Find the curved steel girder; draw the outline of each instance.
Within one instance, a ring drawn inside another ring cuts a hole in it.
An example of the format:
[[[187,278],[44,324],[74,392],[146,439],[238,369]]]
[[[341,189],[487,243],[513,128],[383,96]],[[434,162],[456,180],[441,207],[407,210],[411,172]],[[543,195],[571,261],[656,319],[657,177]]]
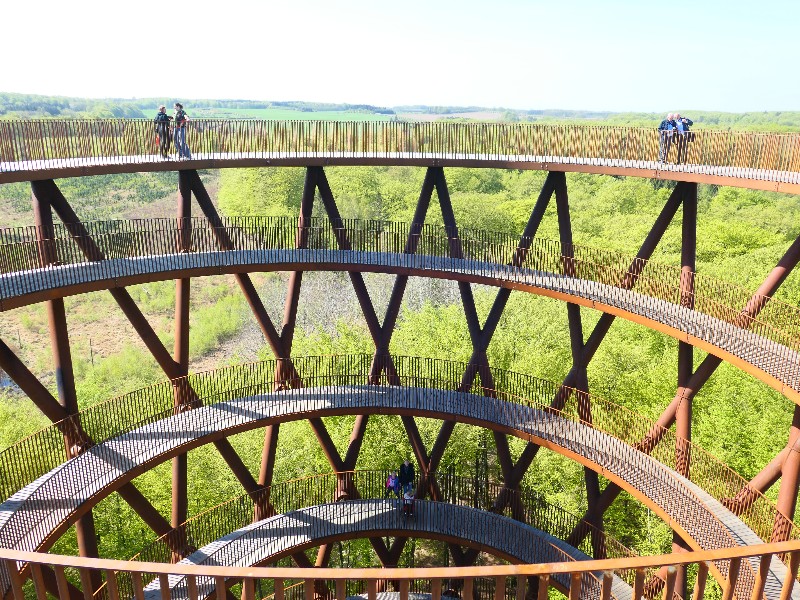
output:
[[[723,175],[704,173],[690,170],[693,166],[681,165],[679,171],[659,166],[654,169],[653,162],[640,167],[626,166],[606,166],[559,163],[556,156],[547,161],[490,159],[424,158],[338,157],[296,157],[261,159],[252,158],[210,159],[194,159],[180,162],[166,161],[154,157],[153,162],[143,162],[110,164],[88,164],[80,166],[31,169],[23,169],[0,173],[0,183],[23,182],[107,174],[232,168],[291,166],[298,167],[321,166],[406,166],[429,167],[457,167],[574,172],[637,177],[651,179],[692,182],[770,191],[791,194],[800,194],[800,184],[749,178],[738,176],[740,169],[731,168],[735,175]]]
[[[238,566],[261,566],[312,547],[340,541],[370,537],[412,537],[438,540],[484,551],[515,564],[547,563],[590,559],[584,553],[545,532],[507,517],[471,507],[419,500],[415,502],[414,517],[403,518],[398,500],[359,500],[312,506],[274,516],[230,533],[198,550],[179,564]],[[168,578],[171,598],[189,599],[185,578],[175,576]],[[582,597],[599,597],[600,576],[582,580]],[[215,582],[213,578],[197,578],[198,591],[201,598],[214,592]],[[617,598],[631,598],[632,588],[616,576],[613,589]],[[145,590],[145,600],[158,600],[161,596],[160,582],[156,579]],[[556,578],[557,587],[564,593],[568,592],[570,581],[569,575]]]
[[[344,387],[291,390],[204,406],[151,424],[95,446],[25,488],[0,507],[0,544],[7,547],[32,550],[48,549],[73,522],[108,494],[152,467],[193,448],[233,434],[269,424],[316,417],[362,414],[393,414],[432,417],[481,426],[535,442],[576,461],[616,483],[655,512],[697,550],[761,543],[760,539],[720,503],[707,498],[698,488],[654,459],[635,450],[623,442],[589,426],[519,404],[468,393],[421,388],[378,386]],[[780,581],[785,567],[776,559],[770,572]],[[714,575],[722,582],[725,574],[714,567]]]
[[[343,271],[383,273],[432,278],[479,284],[531,293],[560,300],[598,310],[644,326],[689,344],[728,362],[774,389],[800,406],[800,364],[795,370],[794,387],[776,375],[712,341],[650,317],[653,312],[642,308],[640,313],[562,290],[483,274],[446,269],[425,268],[350,262],[343,259],[350,254],[342,251],[343,261],[249,261],[245,264],[214,264],[197,266],[203,257],[202,253],[163,256],[158,258],[191,262],[195,267],[168,268],[161,271],[109,277],[40,290],[0,300],[0,311],[44,301],[84,293],[164,280],[237,273],[285,271]],[[613,295],[628,295],[632,298],[641,297],[640,293],[613,287]],[[87,263],[70,269],[85,270],[89,274],[103,263]],[[142,259],[114,259],[123,266],[125,261],[141,263]],[[208,253],[207,261],[213,263],[218,259],[218,253]],[[780,361],[769,358],[766,362],[767,367],[777,365]],[[228,251],[225,256],[230,257],[248,251]],[[758,337],[742,328],[735,329],[743,334]],[[720,321],[720,327],[736,327]],[[675,306],[675,310],[685,312],[689,310]],[[503,265],[496,265],[498,272],[502,273]],[[36,277],[37,271],[30,271],[30,277]],[[338,251],[325,251],[328,256]],[[710,339],[718,337],[709,332]],[[741,349],[740,341],[734,346]],[[284,256],[294,252],[286,250]],[[269,251],[279,255],[281,251]],[[596,284],[600,290],[604,284]],[[611,291],[613,286],[605,286]],[[566,280],[575,282],[582,280]]]

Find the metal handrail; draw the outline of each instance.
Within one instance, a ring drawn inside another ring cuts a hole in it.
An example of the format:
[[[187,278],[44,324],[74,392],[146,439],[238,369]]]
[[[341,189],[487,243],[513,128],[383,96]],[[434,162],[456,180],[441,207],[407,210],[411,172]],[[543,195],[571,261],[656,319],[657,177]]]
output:
[[[411,157],[415,158],[536,159],[558,163],[600,166],[632,166],[637,163],[658,161],[660,135],[656,128],[516,123],[281,121],[211,119],[193,119],[187,123],[187,139],[194,155],[212,159],[273,159],[291,157]],[[139,164],[145,161],[159,161],[154,121],[120,119],[0,121],[0,172],[22,169],[64,168],[99,164]],[[762,133],[697,129],[688,148],[688,162],[708,167],[710,173],[724,173],[750,179],[770,179],[788,183],[800,183],[800,134]]]
[[[191,406],[208,405],[237,398],[272,392],[277,387],[292,387],[294,381],[286,378],[286,361],[271,361],[227,367],[153,385],[106,401],[38,432],[0,453],[0,473],[3,496],[7,497],[70,458],[64,443],[64,432],[72,432],[72,440],[85,440],[74,445],[71,452],[79,453],[88,447],[174,414],[175,390],[192,389],[197,399]],[[649,450],[654,458],[672,469],[678,468],[675,450],[676,437],[673,431],[656,427],[653,421],[595,395],[588,395],[556,383],[509,371],[491,369],[495,384],[494,389],[484,389],[476,381],[469,392],[495,396],[510,403],[528,406],[582,422],[579,406],[587,399],[591,402],[593,429],[609,434],[631,446],[630,460],[634,461],[643,440],[656,429],[663,435],[663,442]],[[690,479],[716,499],[726,504],[762,539],[769,539],[776,523],[787,529],[791,539],[800,536],[800,529],[760,492],[749,487],[748,481],[714,457],[693,444],[682,444],[684,455],[690,466]],[[292,359],[293,366],[307,387],[363,385],[368,382],[373,360],[372,354],[320,357],[301,357]],[[380,358],[395,371],[401,385],[448,390],[461,390],[462,376],[470,365],[452,361],[396,356]],[[553,409],[551,403],[556,394],[561,396],[564,405],[559,409]],[[389,382],[384,373],[380,383],[386,386]]]
[[[310,506],[338,500],[342,483],[356,491],[359,499],[381,498],[385,496],[385,483],[390,470],[359,470],[308,476],[274,484],[254,494],[245,494],[222,503],[196,515],[146,546],[130,560],[149,562],[175,562],[176,557],[181,558],[231,532],[270,514],[280,514]],[[457,475],[452,470],[429,474],[429,479],[435,479],[439,490],[439,501],[473,507],[498,513],[494,503],[502,492],[506,500],[500,514],[512,517],[565,541],[578,525],[590,532],[590,537],[585,538],[576,548],[589,556],[599,552],[603,558],[621,558],[637,555],[607,533],[561,507],[548,502],[544,497],[529,489],[513,490],[500,483],[482,481],[474,476]],[[618,575],[632,586],[635,574],[631,571],[622,571]],[[660,589],[665,581],[654,571],[648,573],[648,580],[653,577],[661,580]],[[522,514],[517,513],[516,506],[521,506]]]
[[[794,587],[800,560],[800,541],[793,541],[713,550],[683,552],[675,554],[557,563],[521,565],[498,565],[474,567],[396,568],[359,568],[231,567],[135,562],[17,551],[0,548],[3,575],[10,576],[14,600],[25,600],[23,581],[18,572],[18,564],[31,564],[37,597],[45,598],[45,590],[42,567],[53,567],[57,581],[65,582],[63,588],[59,586],[58,600],[69,600],[69,591],[66,585],[65,568],[73,568],[78,571],[81,581],[92,581],[91,572],[99,572],[115,589],[119,573],[155,573],[163,576],[178,575],[187,577],[189,591],[197,588],[197,577],[214,577],[221,584],[227,578],[244,580],[243,593],[244,600],[254,600],[254,587],[258,580],[271,580],[277,589],[283,590],[284,581],[303,580],[310,583],[320,580],[334,582],[336,600],[344,600],[344,583],[351,581],[365,582],[369,592],[369,598],[373,600],[377,581],[392,580],[399,582],[401,600],[408,600],[408,582],[415,580],[429,581],[433,600],[442,600],[441,580],[459,580],[471,588],[471,580],[477,577],[494,578],[503,583],[511,577],[525,588],[524,578],[538,577],[540,590],[548,586],[553,575],[569,574],[573,582],[584,574],[603,573],[601,600],[610,599],[610,582],[614,572],[625,569],[635,569],[634,597],[639,597],[644,588],[645,569],[667,567],[667,589],[674,588],[677,566],[696,567],[698,571],[694,597],[703,599],[709,564],[713,561],[729,563],[728,576],[722,587],[725,598],[732,597],[737,582],[740,565],[752,557],[758,558],[761,567],[753,589],[763,590],[766,566],[772,556],[787,554],[789,566],[786,577],[781,584],[781,598],[789,598]],[[134,577],[136,596],[144,592],[140,577]]]

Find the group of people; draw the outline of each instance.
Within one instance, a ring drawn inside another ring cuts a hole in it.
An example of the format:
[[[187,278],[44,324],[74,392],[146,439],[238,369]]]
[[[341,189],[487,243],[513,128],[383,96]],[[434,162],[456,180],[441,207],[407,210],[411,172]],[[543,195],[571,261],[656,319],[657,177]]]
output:
[[[694,134],[690,132],[690,128],[693,124],[692,120],[682,116],[678,113],[669,113],[666,117],[660,124],[658,128],[660,134],[659,155],[659,162],[668,162],[670,148],[674,142],[677,146],[677,163],[681,164],[685,162],[688,149],[688,143],[694,141]]]
[[[169,159],[170,142],[173,141],[178,154],[178,159],[191,159],[191,154],[188,146],[186,142],[186,131],[189,118],[181,103],[176,102],[174,106],[175,111],[173,117],[166,114],[166,106],[161,105],[157,114],[154,120],[155,124],[155,130],[160,153],[163,159]]]
[[[386,483],[385,498],[393,494],[398,498],[402,498],[404,516],[413,516],[414,502],[414,488],[415,472],[414,467],[407,458],[400,467],[399,471],[392,471],[389,475]]]

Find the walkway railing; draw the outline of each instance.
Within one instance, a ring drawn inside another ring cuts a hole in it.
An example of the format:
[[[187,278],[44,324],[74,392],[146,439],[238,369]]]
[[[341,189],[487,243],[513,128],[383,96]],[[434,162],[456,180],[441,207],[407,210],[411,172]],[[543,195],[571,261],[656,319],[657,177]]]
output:
[[[523,283],[541,280],[540,285],[625,308],[632,313],[650,316],[731,352],[769,374],[791,390],[800,391],[800,308],[763,296],[756,296],[742,287],[699,274],[682,274],[680,268],[637,259],[617,252],[581,246],[566,246],[554,241],[466,229],[451,230],[442,226],[424,226],[413,229],[416,254],[407,253],[410,225],[390,222],[346,220],[332,225],[324,219],[310,219],[301,230],[292,218],[253,217],[224,219],[222,228],[212,227],[206,219],[194,218],[184,223],[170,219],[86,223],[87,236],[75,226],[56,225],[51,239],[39,241],[35,227],[0,230],[0,275],[0,307],[16,306],[14,299],[70,285],[75,286],[184,268],[220,268],[266,261],[367,262],[364,256],[342,253],[338,248],[378,254],[368,263],[424,271],[439,267],[475,276]],[[181,253],[179,226],[190,233],[190,251]],[[281,250],[286,252],[261,256],[241,256],[228,249],[244,252]],[[295,248],[299,243],[318,252],[312,257]],[[160,256],[180,258],[183,263],[148,260]],[[450,262],[432,263],[431,256]],[[204,259],[188,259],[206,253]]]
[[[344,479],[356,489],[360,499],[378,499],[385,496],[385,484],[389,471],[381,471],[353,471],[312,476],[274,484],[253,496],[245,494],[199,514],[146,547],[131,559],[146,562],[175,562],[175,557],[182,558],[234,531],[272,514],[280,514],[306,507],[339,501],[340,482]],[[440,491],[439,501],[496,512],[495,501],[503,494],[507,503],[498,513],[511,517],[565,541],[579,524],[591,533],[577,547],[584,554],[598,558],[623,558],[637,555],[609,535],[530,490],[515,491],[496,483],[447,471],[434,474]],[[626,582],[633,586],[635,574],[631,569],[617,573]],[[121,586],[133,593],[131,582]],[[156,578],[154,574],[144,580],[145,585]],[[651,590],[663,588],[663,579],[661,585],[649,586]],[[648,580],[657,574],[653,571],[648,573]]]
[[[297,157],[410,158],[541,161],[602,166],[635,166],[640,163],[654,163],[658,160],[659,132],[654,128],[599,126],[481,123],[447,123],[224,120],[199,119],[188,122],[187,140],[195,159],[273,159]],[[160,161],[154,125],[152,120],[38,120],[34,121],[0,121],[0,172],[24,169],[61,168]],[[688,143],[688,163],[726,169],[728,175],[793,183],[800,182],[800,134],[757,133],[698,129],[694,131],[694,140]]]
[[[610,600],[613,574],[618,570],[635,569],[634,598],[640,598],[643,594],[647,568],[667,567],[666,597],[671,597],[675,586],[677,565],[698,571],[692,597],[699,600],[705,596],[710,561],[727,563],[728,576],[722,588],[723,600],[732,600],[742,565],[750,560],[759,566],[752,598],[760,598],[766,581],[766,570],[773,555],[788,553],[789,568],[785,580],[779,584],[780,599],[792,598],[800,558],[800,542],[794,541],[767,545],[643,557],[544,564],[470,567],[350,569],[269,567],[245,568],[146,563],[43,554],[0,549],[0,559],[6,572],[12,573],[13,600],[26,600],[24,582],[17,572],[17,563],[30,563],[36,600],[48,600],[42,569],[53,568],[58,585],[57,600],[71,600],[64,569],[75,568],[82,582],[91,582],[95,571],[108,583],[110,598],[120,600],[117,582],[121,573],[132,573],[135,598],[143,598],[142,573],[156,573],[165,581],[169,575],[186,576],[190,600],[198,600],[198,577],[215,577],[218,598],[225,597],[225,579],[242,580],[242,600],[256,600],[255,591],[264,580],[273,591],[275,600],[291,597],[283,592],[301,579],[308,591],[315,589],[315,583],[322,582],[336,600],[346,600],[347,582],[360,582],[367,591],[367,600],[376,600],[379,583],[386,581],[397,582],[400,600],[409,600],[409,589],[423,589],[431,594],[431,600],[446,598],[443,583],[457,591],[459,598],[471,599],[476,578],[493,578],[498,589],[503,590],[513,581],[516,600],[523,600],[528,592],[539,600],[548,599],[547,591],[555,575],[568,574],[572,582],[580,583],[586,574],[603,573],[599,600]],[[579,600],[580,585],[573,585],[569,600]],[[424,587],[415,581],[427,582]]]
[[[288,370],[283,362],[275,360],[224,368],[150,386],[94,406],[77,415],[40,431],[0,453],[0,475],[4,499],[90,446],[174,415],[175,388],[183,393],[190,388],[197,399],[189,406],[209,405],[238,398],[270,393],[278,387],[293,387],[295,379],[285,379]],[[656,428],[653,422],[625,408],[593,395],[589,396],[555,383],[508,371],[492,369],[496,388],[487,390],[474,383],[470,391],[475,394],[495,396],[512,404],[530,406],[580,423],[579,407],[588,398],[591,403],[592,426],[595,430],[611,435],[631,446],[629,455],[617,459],[634,465],[641,461],[641,453],[635,449]],[[784,515],[764,495],[748,486],[747,480],[696,445],[684,445],[690,466],[689,478],[713,497],[728,505],[761,539],[768,540],[776,526],[793,539],[800,538],[800,528]],[[340,356],[295,358],[292,362],[305,387],[365,385],[369,380],[373,355],[344,355]],[[392,365],[402,386],[446,390],[459,390],[467,364],[433,359],[392,356]],[[651,456],[676,471],[675,434],[670,430],[662,430],[662,442],[652,449]],[[69,451],[65,450],[63,431],[74,440],[80,440]],[[564,402],[560,411],[551,406],[557,394]],[[381,384],[389,384],[384,373]]]
[[[401,514],[401,503],[396,500],[362,500],[328,503],[279,514],[239,529],[201,548],[181,562],[185,564],[241,566],[270,564],[285,556],[294,556],[306,547],[313,548],[325,544],[381,536],[392,536],[440,540],[455,544],[465,544],[516,564],[529,564],[587,560],[587,556],[546,533],[509,518],[478,509],[428,500],[417,500],[414,505],[413,517],[404,518]],[[173,600],[189,600],[186,578],[174,578],[165,583],[155,577],[145,589],[145,600],[161,600],[161,594],[168,586]],[[585,574],[581,583],[581,598],[599,598],[600,578],[593,574]],[[621,600],[630,598],[631,587],[617,577],[611,593]],[[212,577],[198,579],[199,595],[206,595],[214,590],[215,582]],[[555,575],[564,590],[570,587],[570,579]],[[319,596],[330,597],[331,593],[323,588]],[[133,597],[132,591],[124,591],[123,595]],[[127,586],[119,585],[122,592]]]

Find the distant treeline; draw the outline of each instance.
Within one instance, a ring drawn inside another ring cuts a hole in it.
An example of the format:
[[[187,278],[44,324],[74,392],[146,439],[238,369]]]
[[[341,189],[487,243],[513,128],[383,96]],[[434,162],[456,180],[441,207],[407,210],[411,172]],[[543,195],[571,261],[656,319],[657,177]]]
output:
[[[161,103],[171,108],[176,98],[157,98],[126,99],[120,98],[94,99],[10,93],[0,92],[0,118],[49,118],[53,117],[66,118],[147,118]],[[255,109],[278,108],[290,109],[306,112],[332,111],[353,112],[363,112],[379,114],[396,114],[393,109],[363,104],[344,104],[290,101],[211,100],[205,99],[179,99],[185,104],[195,107],[215,109]]]
[[[497,120],[509,122],[584,123],[638,127],[654,127],[664,118],[663,113],[623,112],[550,109],[536,110],[521,110],[492,107],[407,105],[389,108],[363,104],[344,104],[296,101],[257,101],[236,99],[222,100],[181,98],[180,100],[192,108],[212,113],[216,109],[285,109],[303,112],[327,112],[420,115],[440,115],[444,118],[462,118],[470,113],[497,114]],[[154,98],[126,99],[120,98],[94,99],[9,93],[0,92],[0,119],[67,118],[151,118],[160,103],[171,107],[176,98]],[[800,111],[773,111],[737,113],[686,110],[684,114],[694,121],[695,127],[757,131],[800,131]]]

